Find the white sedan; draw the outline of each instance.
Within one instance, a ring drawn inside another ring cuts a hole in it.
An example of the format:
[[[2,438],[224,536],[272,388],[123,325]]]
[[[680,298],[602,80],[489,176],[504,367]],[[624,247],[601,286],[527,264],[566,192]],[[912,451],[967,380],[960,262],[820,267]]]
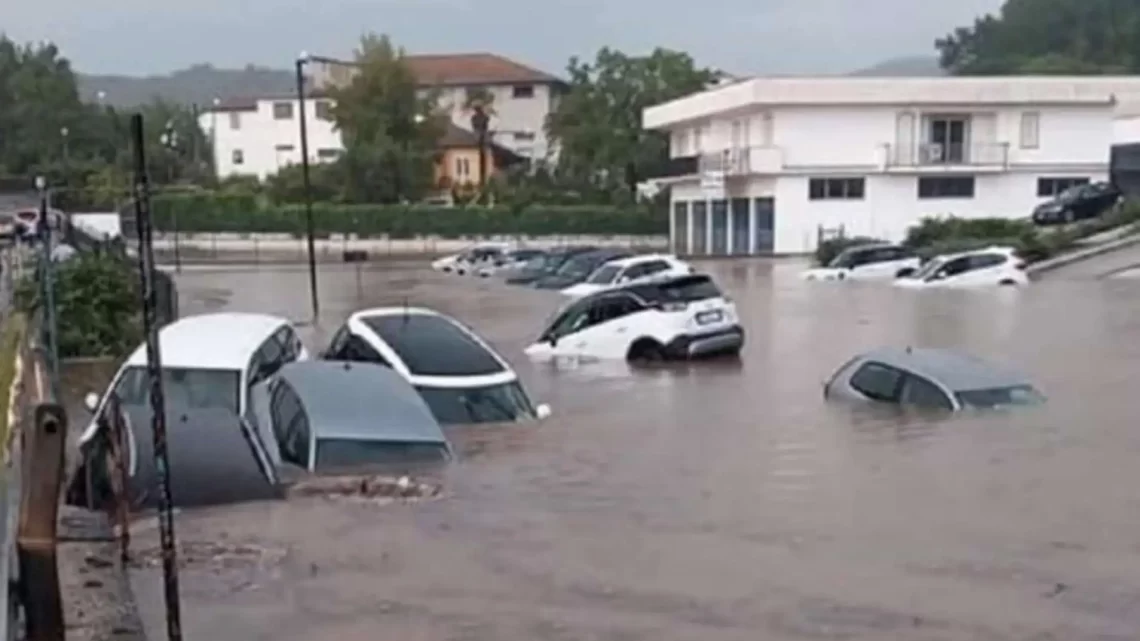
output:
[[[691,266],[673,255],[657,254],[649,254],[614,260],[604,264],[593,272],[582,282],[561,290],[562,294],[572,298],[578,298],[621,285],[632,284],[649,279],[686,275],[696,272]]]
[[[432,262],[431,266],[433,270],[459,274],[476,273],[479,268],[492,264],[503,257],[511,248],[508,243],[489,242],[477,244],[459,253],[442,257]]]
[[[896,278],[899,272],[906,269],[918,270],[922,260],[913,252],[901,246],[885,244],[872,244],[851,247],[841,252],[826,266],[806,270],[802,276],[804,280],[842,281],[847,280],[888,280]]]
[[[909,288],[954,287],[1022,286],[1030,283],[1025,271],[1026,263],[1018,256],[1015,247],[992,246],[987,248],[937,257],[931,260],[917,272],[897,279],[894,284],[899,287]]]

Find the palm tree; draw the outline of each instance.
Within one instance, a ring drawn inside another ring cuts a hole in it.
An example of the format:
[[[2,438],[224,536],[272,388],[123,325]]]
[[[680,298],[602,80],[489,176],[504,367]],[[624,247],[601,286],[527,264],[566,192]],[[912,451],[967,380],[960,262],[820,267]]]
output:
[[[468,87],[464,103],[464,110],[470,113],[471,130],[476,134],[479,153],[478,163],[480,196],[486,185],[487,169],[486,154],[490,121],[495,112],[493,103],[494,97],[485,87]]]

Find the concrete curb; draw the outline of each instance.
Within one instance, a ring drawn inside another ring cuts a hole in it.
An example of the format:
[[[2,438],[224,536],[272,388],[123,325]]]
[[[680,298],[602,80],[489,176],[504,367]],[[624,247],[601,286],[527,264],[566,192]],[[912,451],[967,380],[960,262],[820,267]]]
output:
[[[1140,245],[1140,233],[1135,233],[1092,247],[1072,252],[1030,265],[1026,271],[1027,275],[1034,278],[1062,267],[1118,250]]]

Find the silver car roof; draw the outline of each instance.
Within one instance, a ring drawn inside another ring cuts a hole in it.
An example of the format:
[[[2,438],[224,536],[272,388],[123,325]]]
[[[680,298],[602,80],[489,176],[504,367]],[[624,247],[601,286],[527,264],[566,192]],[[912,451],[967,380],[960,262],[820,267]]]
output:
[[[920,348],[884,347],[865,353],[862,360],[876,362],[920,375],[936,381],[955,392],[1032,385],[1024,375],[993,365],[964,352],[947,348]]]
[[[401,375],[386,367],[371,363],[314,360],[290,363],[279,370],[279,376],[295,390],[300,398],[316,439],[329,438],[435,443],[448,443],[441,427],[420,395]]]

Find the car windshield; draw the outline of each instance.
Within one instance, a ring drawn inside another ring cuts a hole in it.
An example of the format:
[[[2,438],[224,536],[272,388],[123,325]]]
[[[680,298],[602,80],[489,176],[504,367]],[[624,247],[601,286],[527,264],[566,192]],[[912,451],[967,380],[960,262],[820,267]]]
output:
[[[446,425],[495,422],[512,422],[534,418],[534,408],[517,380],[507,383],[475,388],[447,388],[423,386],[415,387],[419,392],[439,423]]]
[[[930,260],[915,273],[913,277],[917,279],[925,279],[932,275],[946,263],[946,259],[942,258],[935,258]]]
[[[691,302],[721,297],[722,293],[709,276],[696,276],[664,283],[659,288],[663,300],[669,302]]]
[[[1046,401],[1045,397],[1031,385],[1018,385],[1016,386],[963,391],[955,393],[959,401],[964,406],[985,409],[991,409],[1009,406],[1020,406],[1037,405]]]
[[[1077,185],[1069,188],[1063,191],[1058,195],[1057,200],[1061,202],[1070,203],[1077,201],[1084,192],[1086,185]]]
[[[608,284],[613,282],[622,268],[612,265],[606,265],[595,271],[585,282],[592,284]]]
[[[555,273],[561,276],[568,276],[579,277],[587,274],[597,265],[597,260],[592,256],[581,256],[572,258],[560,266]]]
[[[240,372],[236,370],[169,368],[163,367],[163,394],[167,407],[194,409],[215,408],[226,409],[239,414]],[[146,368],[142,366],[133,366],[126,369],[113,390],[122,403],[129,405],[148,405],[150,386]]]
[[[412,442],[402,441],[323,438],[318,440],[315,464],[316,471],[342,470],[372,466],[383,466],[397,464],[428,464],[446,461],[449,457],[446,445],[441,442]]]
[[[830,268],[847,268],[852,266],[856,257],[864,251],[867,251],[864,249],[849,248],[840,253],[826,266]]]

